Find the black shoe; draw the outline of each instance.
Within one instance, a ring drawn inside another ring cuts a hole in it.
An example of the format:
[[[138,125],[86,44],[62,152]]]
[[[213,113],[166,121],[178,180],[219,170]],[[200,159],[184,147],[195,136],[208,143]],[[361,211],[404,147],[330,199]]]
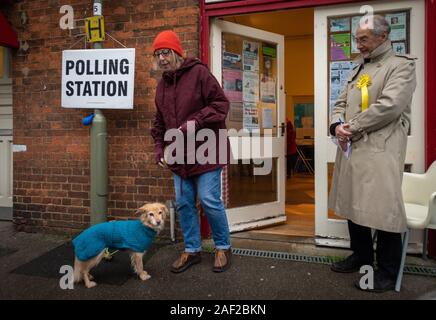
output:
[[[388,291],[395,290],[396,281],[390,277],[389,277],[385,275],[379,271],[375,271],[374,274],[374,282],[372,288],[365,288],[367,287],[362,288],[360,284],[360,279],[355,282],[355,287],[363,291],[379,293],[382,293]]]
[[[333,263],[331,266],[331,270],[335,272],[344,273],[349,273],[358,272],[363,265],[372,265],[372,263],[366,263],[361,260],[357,255],[353,253],[353,254],[349,256],[345,259],[341,261]]]

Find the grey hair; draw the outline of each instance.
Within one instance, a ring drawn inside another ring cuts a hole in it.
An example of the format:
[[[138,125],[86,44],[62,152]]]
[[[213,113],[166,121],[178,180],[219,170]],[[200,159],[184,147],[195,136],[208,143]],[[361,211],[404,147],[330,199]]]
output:
[[[383,16],[379,15],[368,15],[370,16],[366,16],[362,17],[361,21],[361,25],[367,25],[371,26],[370,22],[372,21],[372,28],[370,29],[373,34],[377,36],[382,36],[386,32],[388,36],[389,35],[391,31],[391,27],[387,21]]]
[[[184,58],[178,54],[173,50],[171,49],[173,55],[175,60],[178,65],[181,64],[179,65],[183,64],[184,60]]]

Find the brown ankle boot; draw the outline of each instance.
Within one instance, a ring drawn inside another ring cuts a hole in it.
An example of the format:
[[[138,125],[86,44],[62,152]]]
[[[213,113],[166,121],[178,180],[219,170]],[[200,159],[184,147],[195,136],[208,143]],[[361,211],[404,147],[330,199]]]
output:
[[[174,262],[170,270],[174,273],[178,273],[182,272],[186,270],[193,265],[201,262],[201,256],[200,252],[196,253],[193,253],[183,252],[181,256]]]
[[[215,272],[223,272],[227,270],[230,266],[231,262],[231,254],[232,256],[231,248],[225,250],[220,249],[216,249],[215,254],[215,258],[213,270]]]

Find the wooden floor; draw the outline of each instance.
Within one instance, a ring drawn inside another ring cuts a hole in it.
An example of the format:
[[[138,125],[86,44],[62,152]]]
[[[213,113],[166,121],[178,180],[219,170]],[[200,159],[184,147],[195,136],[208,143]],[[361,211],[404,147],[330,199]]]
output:
[[[286,223],[274,226],[256,230],[252,230],[253,233],[277,235],[312,237],[314,236],[314,212],[315,208],[314,187],[314,176],[307,174],[298,174],[286,180],[286,209],[287,219]]]

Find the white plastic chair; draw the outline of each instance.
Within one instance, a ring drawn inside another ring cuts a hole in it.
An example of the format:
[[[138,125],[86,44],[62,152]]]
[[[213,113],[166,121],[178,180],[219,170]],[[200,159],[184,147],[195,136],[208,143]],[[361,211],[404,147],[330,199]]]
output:
[[[409,237],[409,230],[412,229],[424,230],[423,253],[423,257],[426,258],[427,254],[427,233],[428,229],[436,229],[436,160],[428,169],[426,173],[422,174],[408,173],[404,173],[403,177],[402,188],[403,198],[407,219],[407,225],[408,229],[403,235],[403,246],[401,263],[395,289],[398,293],[400,291]]]

